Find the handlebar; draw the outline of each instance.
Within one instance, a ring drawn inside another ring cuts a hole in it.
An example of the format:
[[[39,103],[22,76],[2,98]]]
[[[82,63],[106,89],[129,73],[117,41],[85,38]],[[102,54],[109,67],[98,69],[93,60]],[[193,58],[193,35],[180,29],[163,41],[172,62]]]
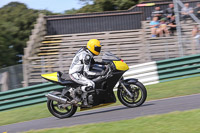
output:
[[[111,72],[112,73],[111,65],[109,63],[108,65],[107,68],[108,66],[108,71],[106,75],[100,76],[92,80],[94,81],[94,82],[106,79],[110,77],[111,76],[112,76]]]

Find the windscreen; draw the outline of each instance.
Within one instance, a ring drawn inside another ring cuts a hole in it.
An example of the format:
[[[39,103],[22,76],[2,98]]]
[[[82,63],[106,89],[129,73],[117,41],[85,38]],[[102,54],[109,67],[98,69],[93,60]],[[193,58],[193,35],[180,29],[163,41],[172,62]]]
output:
[[[117,61],[121,59],[119,58],[110,52],[108,50],[106,53],[105,51],[102,57],[102,60],[110,60]]]

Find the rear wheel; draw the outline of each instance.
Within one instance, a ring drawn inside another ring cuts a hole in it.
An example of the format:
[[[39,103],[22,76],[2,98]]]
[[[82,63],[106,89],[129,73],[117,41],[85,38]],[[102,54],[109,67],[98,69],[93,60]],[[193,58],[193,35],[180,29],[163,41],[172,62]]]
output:
[[[56,101],[55,101],[48,99],[47,104],[48,109],[52,115],[54,115],[56,117],[61,119],[70,117],[75,114],[75,113],[77,109],[77,107],[73,105],[69,104],[63,104]],[[56,94],[54,95],[61,96],[61,93],[56,92]]]
[[[146,89],[143,84],[138,81],[139,82],[133,83],[131,83],[127,86],[126,87],[133,95],[133,97],[130,97],[126,91],[122,88],[118,88],[117,93],[118,98],[120,102],[124,105],[128,107],[137,107],[141,105],[145,102],[147,96],[147,92]]]

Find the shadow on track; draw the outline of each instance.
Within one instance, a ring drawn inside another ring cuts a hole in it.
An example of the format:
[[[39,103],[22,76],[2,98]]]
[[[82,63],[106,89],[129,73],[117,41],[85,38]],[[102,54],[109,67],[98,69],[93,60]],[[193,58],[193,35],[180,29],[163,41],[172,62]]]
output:
[[[87,116],[88,115],[97,114],[109,112],[120,110],[128,109],[132,109],[134,108],[125,107],[127,106],[124,106],[120,107],[112,109],[104,110],[102,111],[94,110],[94,112],[89,112],[85,111],[84,114],[78,114],[73,116],[72,119],[74,117]],[[136,108],[140,108],[141,107],[155,105],[153,103],[149,103],[147,104],[141,105],[140,107],[136,107]]]

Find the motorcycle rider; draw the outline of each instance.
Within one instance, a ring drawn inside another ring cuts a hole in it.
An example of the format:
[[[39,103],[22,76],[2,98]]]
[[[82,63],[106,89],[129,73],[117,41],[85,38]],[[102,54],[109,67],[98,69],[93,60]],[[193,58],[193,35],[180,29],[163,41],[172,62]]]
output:
[[[101,48],[101,44],[99,40],[95,39],[90,39],[92,40],[89,40],[86,47],[83,47],[79,50],[78,50],[73,59],[69,70],[69,75],[72,80],[79,84],[83,85],[81,88],[82,91],[85,92],[90,91],[94,89],[95,89],[95,84],[92,80],[88,79],[88,76],[93,77],[102,76],[106,74],[108,70],[108,68],[105,70],[101,72],[95,72],[90,70],[92,64],[96,63],[93,58],[94,56],[98,56],[100,54]]]

